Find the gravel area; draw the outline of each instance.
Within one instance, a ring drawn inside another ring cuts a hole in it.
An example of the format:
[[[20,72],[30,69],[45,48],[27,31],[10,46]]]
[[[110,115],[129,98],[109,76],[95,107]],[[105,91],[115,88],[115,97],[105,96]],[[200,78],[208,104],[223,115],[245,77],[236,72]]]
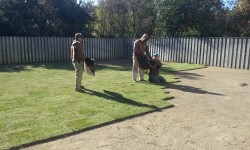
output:
[[[214,149],[223,150],[250,150],[250,70],[241,70],[210,67],[204,69],[192,70],[180,72],[176,75],[180,78],[181,82],[170,84],[167,85],[166,92],[170,92],[176,99],[168,100],[176,106],[174,107],[142,116],[130,119],[88,131],[72,136],[54,141],[26,148],[28,150],[78,150],[165,150],[170,149],[187,150],[191,149],[198,150]]]

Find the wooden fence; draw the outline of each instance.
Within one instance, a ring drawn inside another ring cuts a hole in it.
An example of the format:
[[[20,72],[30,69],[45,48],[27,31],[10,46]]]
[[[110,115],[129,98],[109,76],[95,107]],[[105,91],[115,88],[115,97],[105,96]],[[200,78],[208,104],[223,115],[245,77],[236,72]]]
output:
[[[175,62],[181,62],[197,64],[202,64],[210,66],[224,67],[228,68],[247,69],[249,70],[250,64],[250,38],[168,38],[166,39],[151,39],[148,43],[150,51],[157,52],[160,54],[162,60],[166,61]]]
[[[70,61],[70,45],[73,39],[65,37],[0,37],[0,64],[28,63],[41,62],[61,62]],[[97,38],[89,38],[84,40],[84,44],[86,56],[97,59],[97,60],[106,59],[127,58],[129,54],[127,50],[127,39],[112,39],[107,38],[103,39]]]
[[[149,49],[152,54],[158,52],[163,61],[191,63],[222,67],[244,69],[250,69],[250,38],[153,38],[148,41]],[[0,37],[0,64],[30,63],[41,62],[61,62],[70,61],[70,45],[73,39],[66,37]],[[87,38],[84,41],[84,47],[86,56],[99,60],[108,59],[131,58],[134,38]]]

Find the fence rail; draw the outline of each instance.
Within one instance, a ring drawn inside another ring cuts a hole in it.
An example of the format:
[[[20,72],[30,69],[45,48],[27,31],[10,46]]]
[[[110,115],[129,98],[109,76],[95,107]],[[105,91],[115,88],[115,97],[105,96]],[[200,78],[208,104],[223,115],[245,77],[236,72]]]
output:
[[[242,69],[250,69],[250,38],[240,38],[236,37],[234,38],[154,38],[149,40],[148,43],[149,49],[151,53],[159,53],[161,58],[163,61],[191,63],[198,64],[206,64],[204,65]],[[68,37],[0,37],[0,64],[28,63],[41,62],[61,62],[70,61],[70,45],[73,39]],[[86,38],[84,41],[84,47],[86,56],[97,59],[98,60],[107,59],[130,58],[132,53],[133,43],[135,39],[129,38]]]

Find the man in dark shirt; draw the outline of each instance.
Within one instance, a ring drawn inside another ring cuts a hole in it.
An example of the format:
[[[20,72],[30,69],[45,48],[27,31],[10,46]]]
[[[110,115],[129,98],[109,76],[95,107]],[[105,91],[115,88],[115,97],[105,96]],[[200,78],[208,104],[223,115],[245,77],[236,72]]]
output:
[[[149,69],[149,82],[151,82],[159,84],[164,84],[166,83],[166,79],[159,75],[159,70],[161,69],[162,65],[162,64],[159,60],[159,55],[160,54],[156,53],[152,56],[154,56],[153,59],[157,61],[157,64],[155,68],[153,68]]]

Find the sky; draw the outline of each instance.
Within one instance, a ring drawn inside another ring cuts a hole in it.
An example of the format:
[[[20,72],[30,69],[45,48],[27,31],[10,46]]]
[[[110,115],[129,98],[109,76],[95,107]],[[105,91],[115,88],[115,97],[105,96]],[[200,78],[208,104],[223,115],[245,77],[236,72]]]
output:
[[[225,7],[232,8],[233,6],[233,2],[234,4],[236,0],[222,0],[225,5]]]
[[[96,6],[98,2],[98,0],[82,0],[88,2],[89,1],[93,1]],[[77,0],[78,2],[80,1],[78,0]]]

